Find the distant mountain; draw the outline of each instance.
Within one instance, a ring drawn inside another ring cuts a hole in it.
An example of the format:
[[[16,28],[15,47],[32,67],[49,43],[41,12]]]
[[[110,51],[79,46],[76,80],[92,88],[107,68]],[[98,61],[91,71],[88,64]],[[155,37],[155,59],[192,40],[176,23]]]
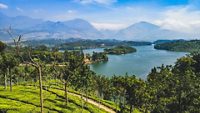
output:
[[[5,15],[1,13],[0,14],[0,26],[1,30],[3,28],[9,28],[7,27],[11,26],[15,29],[25,29],[35,25],[39,24],[43,22],[43,20],[39,19],[34,19],[29,17],[23,16],[10,17]]]
[[[6,33],[4,29],[9,27],[10,25],[13,29],[15,34],[22,34],[24,40],[43,39],[53,39],[51,38],[60,39],[74,38],[89,39],[113,39],[124,40],[145,41],[153,41],[161,39],[185,39],[189,37],[195,37],[193,36],[185,33],[181,33],[161,28],[162,27],[146,22],[142,22],[136,23],[124,29],[118,30],[120,31],[103,30],[99,31],[87,21],[82,19],[75,19],[67,21],[61,22],[46,21],[39,19],[34,19],[29,17],[23,16],[10,17],[0,13],[0,40],[11,40],[8,34]]]
[[[136,23],[126,28],[119,31],[115,36],[116,37],[119,39],[122,38],[122,39],[131,40],[145,40],[149,41],[161,39],[178,39],[183,38],[187,36],[186,34],[173,31],[161,28],[162,27],[146,22],[138,22],[140,23]]]
[[[104,38],[111,39],[115,39],[115,34],[119,31],[115,30],[111,30],[103,29],[105,30],[100,30],[100,31],[102,34]],[[122,38],[122,40],[123,40],[123,39]]]
[[[63,22],[44,21],[39,19],[33,19],[28,17],[22,16],[13,17],[9,17],[1,13],[0,14],[0,40],[10,40],[9,36],[6,33],[4,29],[9,27],[10,25],[14,30],[14,32],[18,32],[15,34],[23,34],[25,40],[38,39],[55,38],[59,39],[74,38],[92,39],[99,38],[103,38],[103,36],[100,31],[99,31],[95,28],[88,22],[86,20],[80,19],[76,19]]]
[[[88,39],[101,38],[104,36],[88,22],[86,20],[80,19],[73,19],[75,20],[71,20],[63,22],[57,22],[47,21],[29,28],[29,32],[25,35],[29,34],[34,35],[34,34],[37,35],[39,31],[39,33],[43,34],[42,38],[76,38],[86,38]]]

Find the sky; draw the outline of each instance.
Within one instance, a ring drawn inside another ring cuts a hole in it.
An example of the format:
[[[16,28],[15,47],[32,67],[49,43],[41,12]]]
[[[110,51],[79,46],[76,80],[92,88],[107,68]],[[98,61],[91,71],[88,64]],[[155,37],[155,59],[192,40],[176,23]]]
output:
[[[46,20],[57,21],[65,21],[73,19],[78,18],[84,19],[88,21],[98,29],[103,30],[101,29],[117,30],[121,29],[138,22],[142,21],[146,21],[160,26],[166,29],[171,29],[176,31],[185,32],[196,32],[200,27],[200,0],[0,0],[0,12],[10,16],[16,16],[20,15],[27,16],[34,18],[38,18]]]

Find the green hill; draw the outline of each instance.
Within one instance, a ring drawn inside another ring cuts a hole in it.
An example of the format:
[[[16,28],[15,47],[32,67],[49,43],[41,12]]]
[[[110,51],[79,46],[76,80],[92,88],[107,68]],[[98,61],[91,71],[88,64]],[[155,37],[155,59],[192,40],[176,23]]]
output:
[[[116,54],[117,55],[131,53],[136,52],[136,49],[132,47],[128,46],[117,46],[113,48],[110,48],[104,49],[104,52],[108,54]]]
[[[18,85],[20,86],[14,86],[13,88],[13,92],[11,92],[3,89],[5,88],[1,87],[0,88],[0,110],[1,112],[12,113],[26,113],[30,112],[33,113],[40,112],[40,100],[38,94],[39,96],[39,88],[38,88],[31,86],[24,86]],[[100,109],[96,106],[84,100],[84,105],[82,110],[82,102],[81,98],[78,97],[70,94],[68,95],[69,101],[68,105],[66,107],[63,93],[64,95],[64,91],[56,89],[50,88],[48,90],[44,90],[43,92],[44,104],[44,112],[47,113],[65,113],[70,112],[68,113],[74,112],[78,113],[81,112],[85,113],[89,113],[94,112],[92,113],[97,113],[101,112],[102,113],[106,113],[106,110]]]
[[[195,52],[200,51],[200,40],[195,40],[187,41],[182,40],[182,41],[171,42],[165,43],[157,44],[153,47],[156,49],[165,50],[173,51],[186,52]]]

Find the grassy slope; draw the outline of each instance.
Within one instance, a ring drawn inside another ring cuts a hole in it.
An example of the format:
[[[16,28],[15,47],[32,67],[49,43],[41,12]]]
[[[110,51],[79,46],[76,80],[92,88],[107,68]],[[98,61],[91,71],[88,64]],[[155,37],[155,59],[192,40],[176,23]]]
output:
[[[83,96],[84,96],[93,100],[97,102],[99,102],[103,105],[107,106],[109,108],[113,109],[115,112],[117,108],[118,112],[120,109],[118,105],[116,105],[116,103],[112,101],[101,99],[96,96],[92,94],[87,96],[83,94]],[[62,91],[64,89],[62,84],[60,81],[50,80],[42,83],[46,84],[44,85],[51,86],[51,88],[55,90],[59,90]],[[80,92],[74,90],[69,87],[68,86],[68,91],[73,93],[81,95]],[[133,113],[141,113],[138,109],[134,109]],[[58,83],[57,85],[55,84]]]
[[[39,89],[37,89],[31,86],[17,86],[13,87],[13,92],[11,92],[8,90],[4,90],[3,87],[0,87],[0,110],[2,111],[6,111],[9,113],[23,113],[34,112],[38,112],[40,111],[39,96]],[[65,106],[64,101],[64,92],[62,91],[57,90],[53,89],[49,89],[52,91],[56,93],[56,94],[47,91],[43,91],[44,97],[44,108],[45,113],[49,112],[51,113],[66,112],[81,112],[81,99],[73,96],[69,95],[69,102],[68,106]],[[102,110],[98,111],[100,110],[95,106],[91,105],[92,104],[87,103],[84,108],[83,113],[88,113],[90,112],[97,113],[99,112],[104,113],[106,112]]]
[[[1,85],[0,88],[0,111],[8,111],[8,113],[19,113],[36,112],[40,112],[39,92],[39,88],[34,87],[32,83],[28,84],[33,86],[23,86],[26,84],[22,85],[16,86],[13,87],[13,92],[10,92],[9,89],[5,90]],[[65,106],[64,99],[64,92],[61,84],[59,84],[55,85],[56,82],[60,83],[59,82],[54,80],[50,80],[52,81],[44,82],[44,86],[49,86],[52,88],[48,88],[48,92],[47,90],[43,90],[44,100],[44,107],[45,113],[48,112],[52,113],[63,112],[81,112],[81,99],[75,96],[69,95],[68,94],[69,102],[68,106]],[[117,106],[117,110],[119,110],[119,108],[114,102],[106,100],[100,99],[98,97],[92,96],[87,97],[97,102],[99,102],[99,101],[104,105],[114,110],[115,110]],[[83,113],[87,113],[91,112],[96,113],[102,112],[100,113],[105,113],[105,111],[98,108],[98,107],[88,103],[85,103]],[[80,94],[80,93],[70,88],[68,88],[69,91],[76,94]],[[136,108],[133,113],[140,113]]]

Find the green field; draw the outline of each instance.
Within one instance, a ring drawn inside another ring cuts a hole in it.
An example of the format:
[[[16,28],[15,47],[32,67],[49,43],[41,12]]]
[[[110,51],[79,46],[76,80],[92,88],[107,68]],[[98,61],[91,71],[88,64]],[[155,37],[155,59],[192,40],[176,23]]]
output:
[[[31,86],[15,86],[14,85],[13,90],[11,93],[9,90],[6,90],[2,87],[0,87],[0,111],[4,111],[8,113],[31,113],[40,112],[40,103],[39,92],[39,88],[38,88]],[[98,108],[98,107],[88,103],[85,100],[84,103],[84,107],[82,110],[82,104],[81,98],[77,98],[76,96],[69,95],[68,98],[69,98],[69,102],[68,105],[65,105],[64,96],[64,91],[55,89],[48,89],[48,92],[47,90],[43,90],[44,102],[44,109],[45,113],[49,112],[52,113],[65,113],[72,112],[76,113],[80,112],[87,113],[93,112],[94,113],[103,112],[101,113],[105,113],[107,112],[103,110]]]

